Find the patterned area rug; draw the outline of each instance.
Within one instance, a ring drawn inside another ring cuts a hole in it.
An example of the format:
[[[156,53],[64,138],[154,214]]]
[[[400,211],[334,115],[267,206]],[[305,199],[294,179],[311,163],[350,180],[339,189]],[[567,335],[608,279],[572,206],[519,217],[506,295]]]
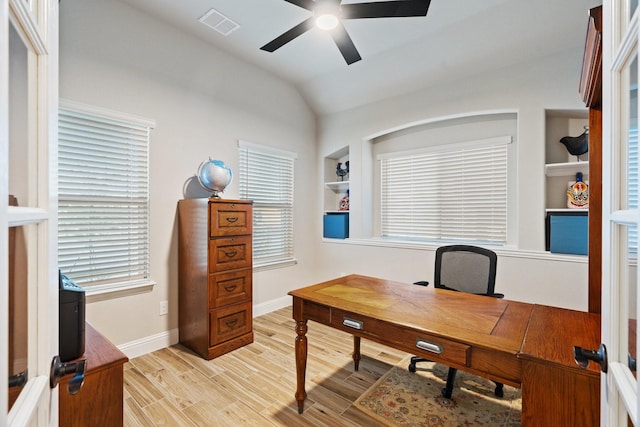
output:
[[[448,367],[430,362],[419,363],[416,374],[407,371],[408,359],[402,365],[394,367],[385,374],[353,404],[368,415],[389,426],[417,427],[428,426],[521,426],[521,390],[504,385],[504,398],[499,398],[494,395],[495,384],[489,380],[460,371],[457,373],[452,399],[442,398],[441,391],[445,384]]]

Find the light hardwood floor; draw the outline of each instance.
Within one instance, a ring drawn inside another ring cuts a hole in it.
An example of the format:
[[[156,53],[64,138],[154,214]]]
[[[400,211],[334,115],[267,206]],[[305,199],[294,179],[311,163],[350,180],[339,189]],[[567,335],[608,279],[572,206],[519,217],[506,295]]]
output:
[[[351,405],[375,381],[409,354],[362,339],[360,370],[354,372],[351,356],[353,345],[352,335],[309,321],[308,333],[307,394],[304,413],[299,416],[294,396],[296,386],[294,344],[295,334],[290,306],[254,319],[254,343],[207,362],[179,344],[133,359],[124,366],[125,426],[346,426],[382,426]]]

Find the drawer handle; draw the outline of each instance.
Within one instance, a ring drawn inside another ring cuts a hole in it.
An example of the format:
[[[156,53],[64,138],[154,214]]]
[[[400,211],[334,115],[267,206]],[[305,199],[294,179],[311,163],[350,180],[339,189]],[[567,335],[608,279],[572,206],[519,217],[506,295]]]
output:
[[[416,347],[420,349],[424,350],[437,354],[443,354],[443,350],[442,345],[418,339],[416,341]]]
[[[235,319],[231,320],[225,321],[225,324],[228,328],[233,329],[234,326],[238,323],[238,319]]]
[[[228,217],[227,220],[227,222],[234,223],[238,221],[238,217]]]
[[[224,286],[224,289],[228,292],[230,292],[236,289],[237,287],[237,285],[227,285],[229,286]]]
[[[354,329],[361,330],[363,329],[363,322],[361,321],[351,319],[347,318],[343,318],[343,325]]]
[[[233,251],[224,252],[227,257],[231,258],[235,257],[236,254],[237,256],[238,251],[236,250],[231,250]]]

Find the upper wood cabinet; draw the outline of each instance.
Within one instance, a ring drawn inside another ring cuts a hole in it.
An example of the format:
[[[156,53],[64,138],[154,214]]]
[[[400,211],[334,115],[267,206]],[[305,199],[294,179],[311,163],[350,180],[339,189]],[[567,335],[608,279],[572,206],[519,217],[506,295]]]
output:
[[[602,83],[602,7],[600,6],[589,10],[589,17],[585,47],[580,85],[580,93],[587,107],[600,107],[601,103]]]
[[[588,228],[589,236],[589,311],[595,313],[601,313],[602,242],[602,110],[601,106],[602,80],[602,6],[590,9],[580,83],[580,93],[589,111],[589,224]]]

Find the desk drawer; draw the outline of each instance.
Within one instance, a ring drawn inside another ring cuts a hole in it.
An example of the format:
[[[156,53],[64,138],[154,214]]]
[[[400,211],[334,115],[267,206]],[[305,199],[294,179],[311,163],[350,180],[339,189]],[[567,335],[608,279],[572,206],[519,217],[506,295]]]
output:
[[[219,238],[210,240],[209,247],[209,272],[212,273],[234,269],[249,268],[252,266],[252,236],[241,236],[239,237]]]
[[[212,346],[239,336],[251,332],[252,328],[252,306],[251,302],[246,302],[210,312],[210,325],[209,330],[210,332],[209,345]]]
[[[466,366],[470,366],[471,346],[426,333],[419,332],[377,320],[336,309],[332,309],[331,318],[331,326],[344,331],[377,341],[382,341],[390,343],[409,352],[443,363],[449,362]]]

